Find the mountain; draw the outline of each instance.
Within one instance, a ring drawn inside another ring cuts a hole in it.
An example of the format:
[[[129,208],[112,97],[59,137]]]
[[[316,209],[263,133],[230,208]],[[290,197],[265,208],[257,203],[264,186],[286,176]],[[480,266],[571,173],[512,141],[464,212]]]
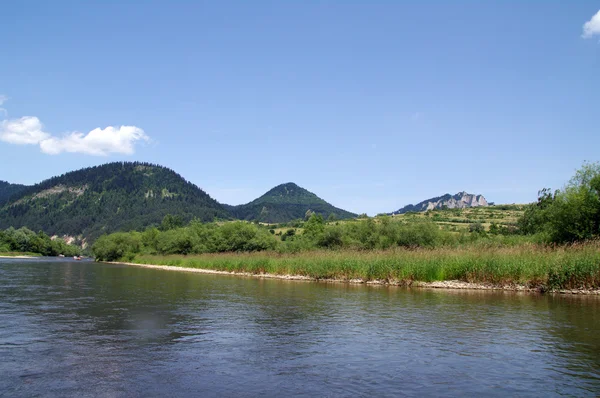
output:
[[[0,180],[0,207],[4,204],[9,201],[12,196],[16,195],[27,187],[27,186],[19,184],[13,184]]]
[[[70,172],[44,181],[38,184],[24,188],[6,204],[0,208],[0,228],[26,226],[35,231],[42,230],[51,235],[82,235],[86,238],[93,239],[106,232],[134,230],[139,230],[151,225],[159,225],[166,214],[179,215],[184,222],[196,217],[205,221],[211,221],[215,218],[229,218],[228,212],[215,200],[199,188],[168,168],[147,163],[131,162],[116,162]]]
[[[227,206],[228,209],[235,218],[246,220],[254,220],[271,223],[281,223],[304,218],[308,210],[320,214],[326,219],[332,213],[339,219],[356,217],[356,214],[337,208],[330,204],[313,193],[293,183],[286,183],[275,187],[253,201],[247,204],[236,206]]]
[[[410,204],[392,213],[393,214],[401,214],[409,212],[420,212],[435,209],[440,209],[444,207],[451,208],[462,208],[471,207],[488,206],[488,203],[482,195],[476,195],[467,193],[463,191],[454,195],[446,194],[442,196],[425,200],[415,205]]]

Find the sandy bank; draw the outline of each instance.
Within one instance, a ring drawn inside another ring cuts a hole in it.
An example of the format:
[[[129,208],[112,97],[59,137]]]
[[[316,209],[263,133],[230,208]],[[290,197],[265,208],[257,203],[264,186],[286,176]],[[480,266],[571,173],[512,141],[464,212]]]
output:
[[[518,291],[521,292],[542,292],[542,288],[536,287],[532,288],[524,285],[498,285],[479,283],[473,283],[454,280],[448,281],[423,282],[415,281],[391,281],[377,280],[365,281],[361,279],[342,280],[340,279],[319,279],[307,276],[297,275],[257,274],[246,272],[234,272],[186,267],[160,265],[142,264],[122,262],[106,262],[110,264],[114,264],[173,271],[209,274],[228,275],[272,279],[327,282],[328,283],[344,283],[374,285],[402,286],[432,289],[486,290]],[[571,289],[567,290],[552,291],[552,293],[571,294],[600,295],[600,289]]]
[[[0,258],[24,259],[37,258],[34,256],[20,255],[12,256],[0,255]]]

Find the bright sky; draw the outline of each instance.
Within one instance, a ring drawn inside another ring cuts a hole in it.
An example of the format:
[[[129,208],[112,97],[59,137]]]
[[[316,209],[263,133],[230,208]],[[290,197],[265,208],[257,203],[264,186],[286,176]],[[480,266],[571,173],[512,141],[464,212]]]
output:
[[[210,1],[114,1],[14,1],[2,3],[0,70],[0,179],[29,184],[75,169],[119,160],[146,161],[170,167],[223,203],[246,203],[282,182],[294,182],[339,207],[359,213],[388,212],[433,196],[461,191],[480,194],[497,203],[521,203],[535,200],[539,188],[560,188],[584,161],[600,161],[600,1],[418,1]]]

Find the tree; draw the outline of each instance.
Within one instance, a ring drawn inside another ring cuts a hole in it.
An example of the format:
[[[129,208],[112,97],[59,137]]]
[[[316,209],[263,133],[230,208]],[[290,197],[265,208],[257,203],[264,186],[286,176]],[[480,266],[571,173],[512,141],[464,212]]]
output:
[[[161,229],[162,231],[166,231],[181,227],[183,226],[183,221],[182,217],[178,215],[174,216],[172,214],[168,214],[166,215],[165,215],[161,223]]]
[[[303,235],[310,239],[317,240],[322,236],[325,228],[323,217],[319,214],[313,213],[305,224],[304,227],[304,231]]]
[[[592,238],[600,235],[600,163],[584,163],[581,169],[577,170],[574,176],[565,186],[562,190],[557,190],[552,195],[549,189],[544,189],[539,192],[537,203],[529,206],[518,222],[521,232],[526,234],[541,233],[549,242],[560,243],[573,242]]]
[[[473,233],[477,233],[481,234],[485,233],[485,229],[482,223],[481,222],[478,222],[470,224],[469,229],[469,231]]]

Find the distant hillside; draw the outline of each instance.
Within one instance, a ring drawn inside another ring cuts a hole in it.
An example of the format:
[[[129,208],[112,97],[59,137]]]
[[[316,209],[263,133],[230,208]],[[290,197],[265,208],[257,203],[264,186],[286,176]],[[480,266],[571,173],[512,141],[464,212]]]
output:
[[[453,195],[448,194],[423,201],[415,205],[410,204],[392,213],[393,214],[401,214],[409,212],[420,212],[434,209],[449,208],[464,208],[471,207],[488,206],[486,199],[481,195],[469,194],[463,191]]]
[[[93,239],[106,232],[142,229],[150,225],[158,225],[166,214],[179,215],[185,222],[195,217],[209,222],[215,218],[229,218],[227,211],[216,201],[195,185],[187,181],[173,171],[164,167],[147,163],[117,162],[70,172],[23,189],[0,209],[0,228],[26,226],[35,231],[42,229],[49,234],[81,235]]]
[[[6,203],[12,196],[16,195],[27,187],[26,185],[17,184],[13,184],[0,180],[0,206]]]
[[[235,218],[246,220],[257,220],[262,222],[275,223],[287,222],[295,219],[304,218],[308,210],[320,214],[326,218],[331,214],[334,214],[336,218],[340,219],[356,217],[356,214],[335,207],[311,192],[293,183],[287,183],[275,187],[260,197],[249,203],[244,205],[226,207]]]

